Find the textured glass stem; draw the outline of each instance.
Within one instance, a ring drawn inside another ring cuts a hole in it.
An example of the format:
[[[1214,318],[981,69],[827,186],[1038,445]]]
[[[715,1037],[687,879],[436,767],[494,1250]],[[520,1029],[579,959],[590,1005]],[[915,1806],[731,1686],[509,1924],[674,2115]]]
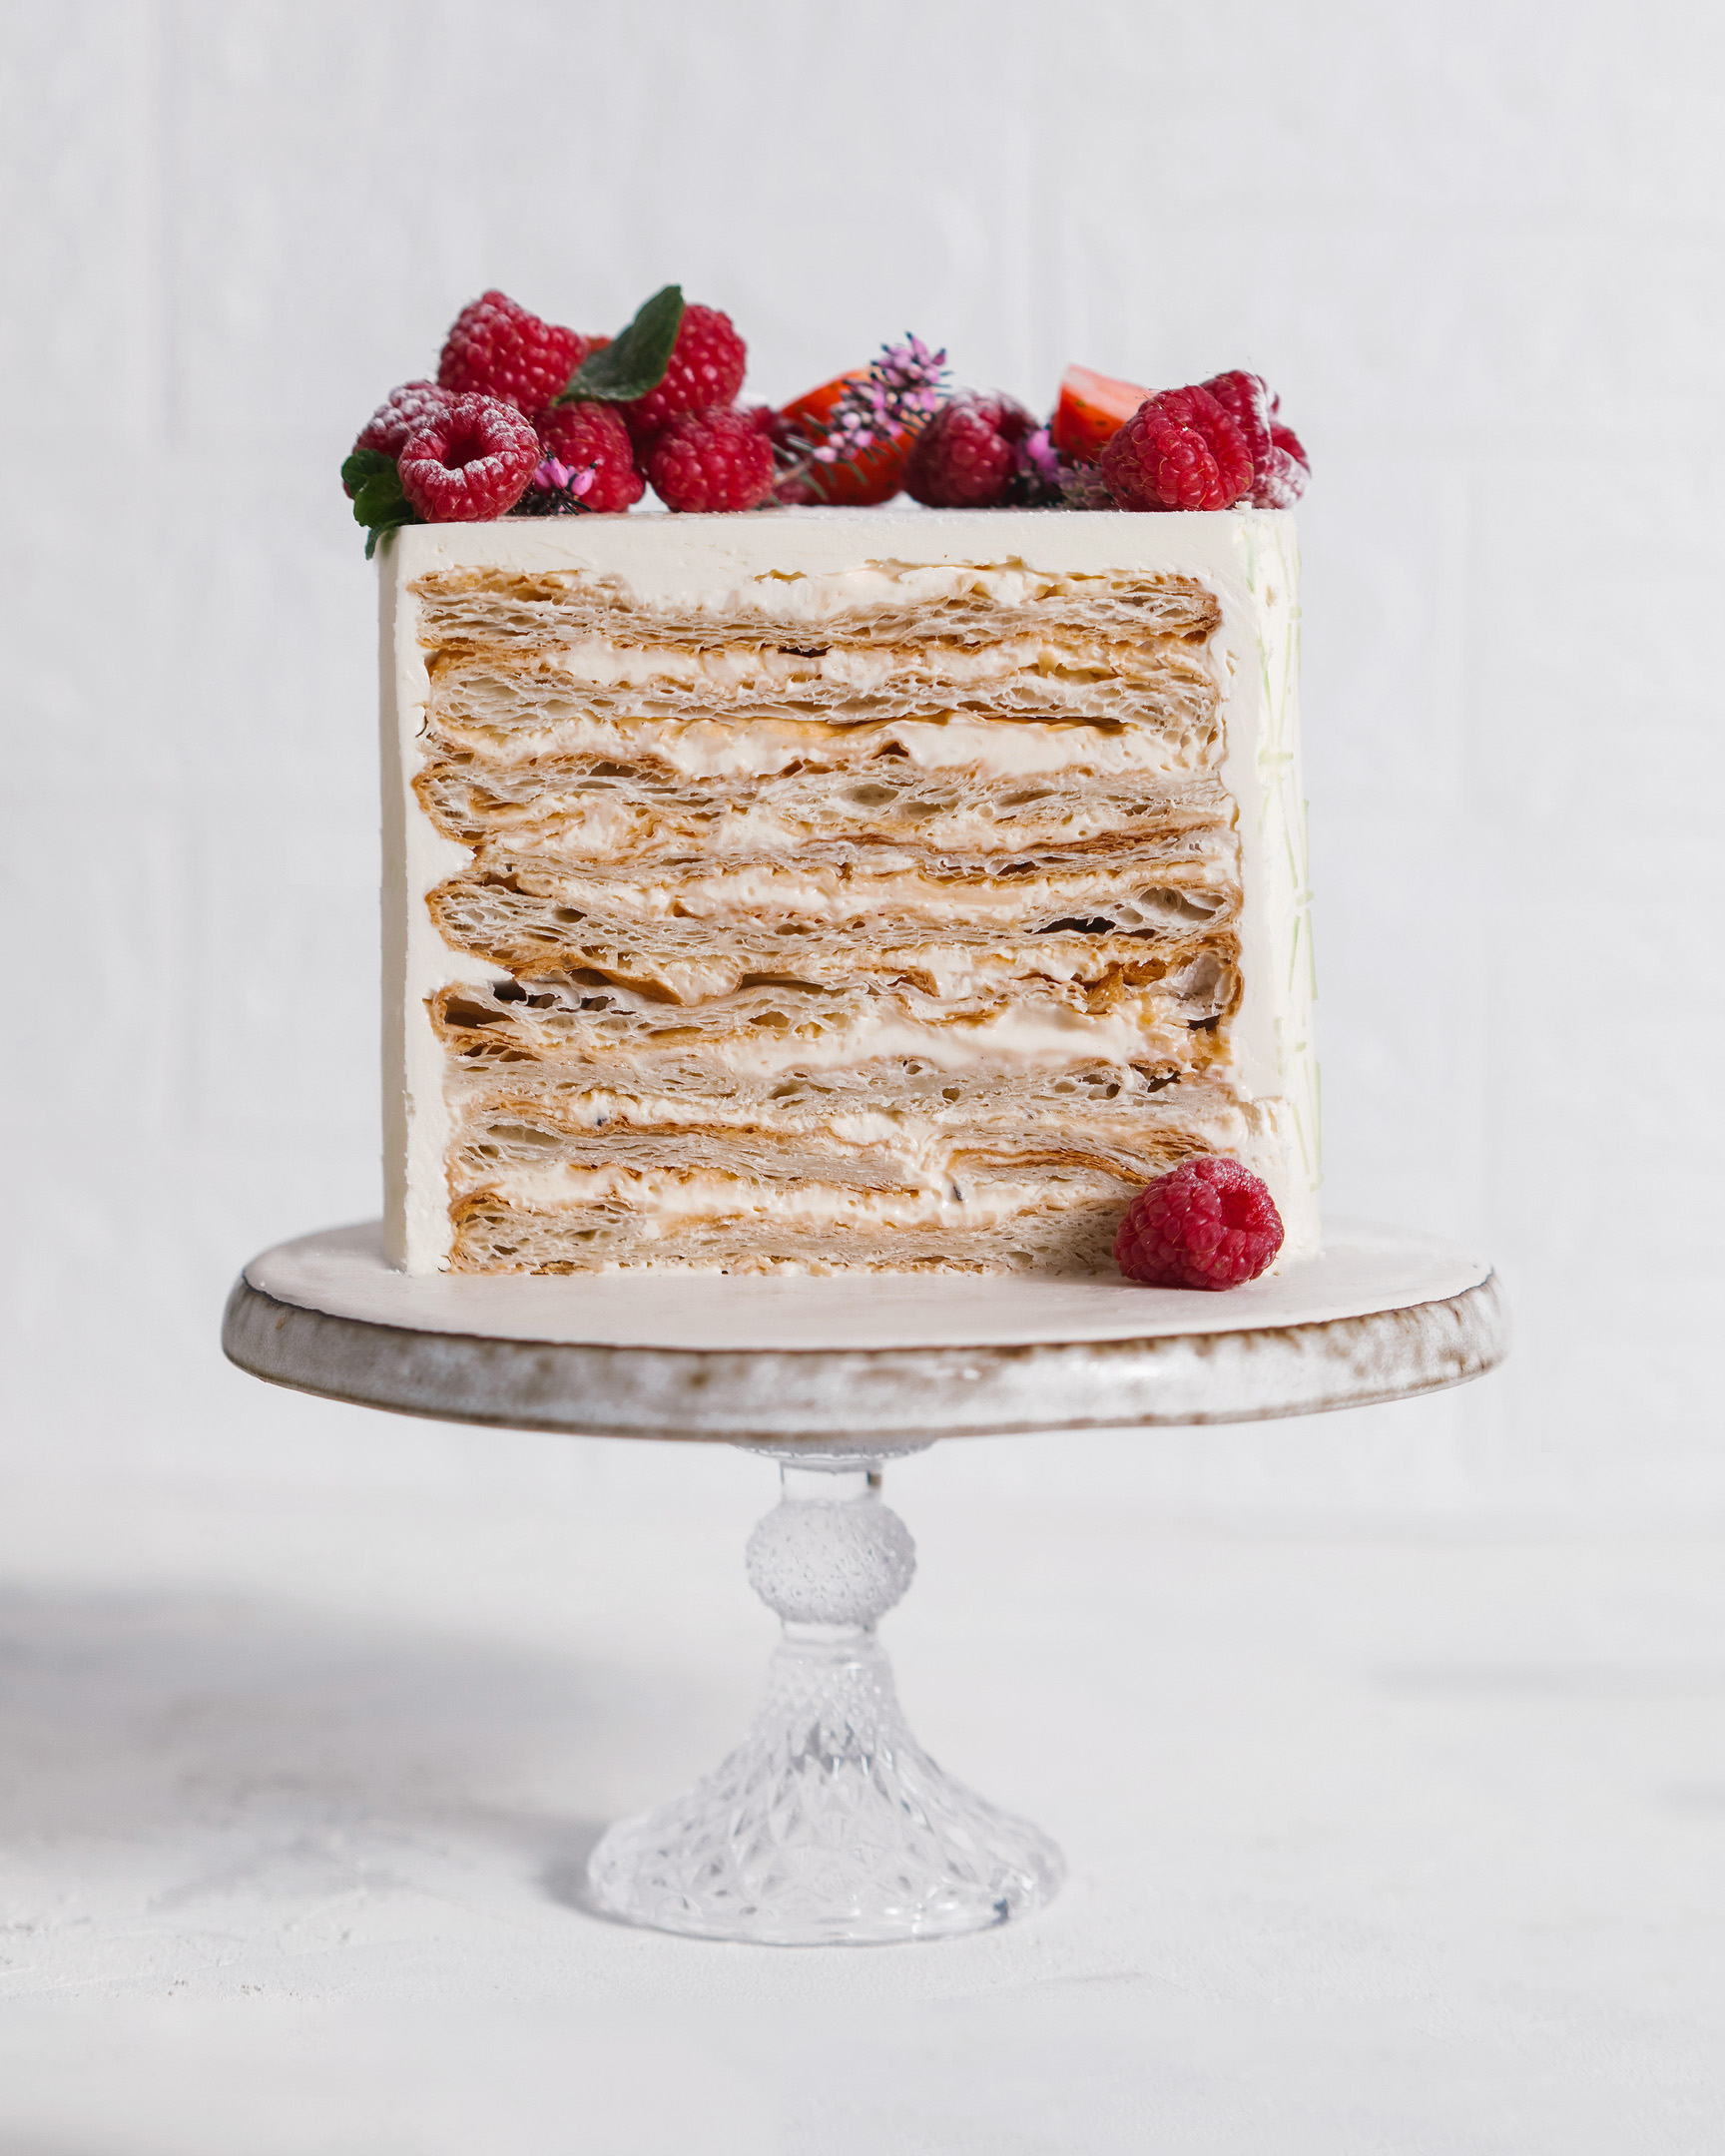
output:
[[[589,1879],[599,1902],[634,1921],[697,1935],[780,1943],[857,1943],[943,1935],[997,1924],[1048,1899],[1063,1874],[1059,1853],[1037,1829],[998,1811],[943,1774],[911,1738],[896,1700],[888,1659],[873,1635],[876,1622],[903,1595],[914,1573],[914,1548],[904,1524],[881,1502],[878,1458],[802,1452],[783,1460],[781,1503],[757,1526],[747,1549],[750,1582],[784,1622],[760,1717],[741,1747],[683,1798],[607,1833],[590,1860]]]

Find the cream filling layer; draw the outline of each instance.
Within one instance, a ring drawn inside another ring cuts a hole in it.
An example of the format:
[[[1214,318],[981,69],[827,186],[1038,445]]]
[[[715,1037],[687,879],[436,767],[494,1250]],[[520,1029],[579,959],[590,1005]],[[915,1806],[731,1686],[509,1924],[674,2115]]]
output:
[[[640,1170],[611,1164],[504,1172],[486,1185],[509,1204],[528,1210],[592,1208],[626,1212],[642,1237],[653,1240],[682,1224],[747,1219],[805,1228],[975,1231],[1001,1227],[1025,1215],[1061,1210],[1072,1202],[1116,1198],[1122,1180],[1099,1172],[985,1185],[971,1192],[954,1183],[946,1189],[863,1190],[824,1184],[774,1184],[707,1171]]]
[[[804,979],[823,994],[802,1006],[818,1010],[872,1005],[899,995],[931,994],[948,1005],[994,1003],[1006,998],[1043,1003],[1063,989],[1077,991],[1066,999],[1073,1010],[1086,1007],[1078,999],[1099,977],[1092,956],[1076,938],[1049,935],[1044,948],[995,951],[959,944],[910,945],[863,955],[866,972],[833,965],[834,953],[798,954],[799,988]],[[741,982],[762,965],[759,955],[718,953],[705,960],[663,959],[653,965],[654,980],[688,1006],[741,992]],[[1190,958],[1163,977],[1165,993],[1191,993]],[[645,1016],[654,1014],[643,998],[639,1007]],[[974,1014],[953,1010],[953,1018]]]
[[[878,560],[855,567],[822,571],[771,570],[738,584],[692,592],[680,598],[679,610],[698,618],[707,614],[724,620],[751,614],[767,624],[804,626],[827,623],[845,617],[916,610],[973,597],[990,609],[1022,607],[1060,596],[1087,597],[1110,590],[1110,578],[1039,571],[1019,565],[978,566]]]
[[[964,772],[988,779],[1057,774],[1108,776],[1151,775],[1200,769],[1216,761],[1215,749],[1188,754],[1149,722],[1053,722],[1002,715],[981,721],[953,713],[945,717],[844,725],[828,721],[639,719],[584,715],[525,726],[487,724],[483,717],[449,719],[443,739],[478,754],[486,764],[513,765],[553,757],[589,756],[668,769],[689,780],[767,779],[805,761],[817,768],[841,768],[896,749],[919,770]]]
[[[1046,672],[1077,680],[1139,679],[1139,673],[1110,665],[1088,665],[1074,647],[1030,634],[976,647],[943,644],[831,649],[815,655],[735,642],[713,647],[613,643],[599,638],[561,645],[538,656],[540,664],[593,688],[648,688],[663,683],[783,696],[801,684],[818,684],[866,695],[908,683],[958,687],[997,682],[1009,676]],[[1118,655],[1123,666],[1131,669],[1133,648],[1123,642]]]
[[[1231,834],[1197,832],[1183,835],[1180,852],[1165,864],[1146,859],[1128,874],[1104,859],[1094,869],[964,878],[929,875],[915,866],[915,856],[882,846],[870,848],[869,858],[894,864],[879,870],[849,864],[747,863],[676,876],[609,874],[602,881],[566,871],[553,878],[561,905],[593,909],[597,925],[621,914],[646,923],[680,918],[751,925],[766,916],[837,925],[885,919],[925,921],[933,927],[1000,926],[1073,907],[1099,910],[1126,926],[1166,924],[1168,880],[1173,871],[1226,862],[1234,847]],[[1141,894],[1146,910],[1141,921],[1130,917]]]
[[[680,850],[719,854],[789,851],[809,842],[842,843],[868,829],[866,809],[845,816],[843,801],[829,813],[788,811],[772,802],[758,802],[745,808],[727,808],[700,820],[680,815],[676,803],[662,812],[653,802],[597,793],[566,808],[561,802],[504,811],[495,817],[492,842],[522,857],[630,858],[656,837],[682,841]],[[1075,845],[1133,830],[1145,813],[1098,798],[1088,806],[1080,799],[1057,804],[1060,817],[1047,816],[1038,828],[1015,829],[990,812],[986,803],[947,808],[916,821],[875,811],[890,843],[915,837],[923,847],[961,853],[988,854]]]
[[[553,1103],[513,1096],[505,1078],[493,1103],[488,1086],[476,1085],[474,1107],[480,1115],[546,1117],[547,1123],[576,1137],[608,1131],[629,1133],[728,1132],[745,1139],[824,1141],[855,1151],[884,1149],[894,1156],[938,1167],[956,1150],[987,1148],[999,1134],[1080,1150],[1091,1144],[1128,1150],[1169,1127],[1190,1133],[1231,1123],[1256,1124],[1256,1104],[1240,1103],[1223,1088],[1175,1089],[1141,1098],[1134,1112],[1125,1113],[1075,1094],[1066,1108],[1053,1100],[1013,1101],[980,1113],[973,1101],[934,1115],[923,1098],[896,1107],[832,1105],[835,1097],[789,1104],[771,1100],[741,1103],[734,1097],[705,1097],[685,1091],[655,1094],[596,1088],[557,1095]]]
[[[867,1113],[793,1117],[770,1127],[726,1117],[694,1125],[686,1171],[675,1156],[631,1172],[678,1174],[711,1168],[713,1154],[725,1156],[724,1172],[751,1182],[770,1174],[773,1188],[810,1179],[846,1185],[884,1183],[949,1195],[953,1183],[970,1184],[984,1160],[1002,1168],[1018,1160],[1022,1174],[1046,1174],[1048,1156],[1063,1157],[1067,1166],[1106,1175],[1145,1173],[1174,1137],[1196,1149],[1214,1135],[1241,1143],[1251,1123],[1236,1111],[1163,1120],[1141,1116],[1134,1125],[1024,1117],[1014,1129],[995,1122],[944,1129],[924,1118]],[[631,1142],[662,1149],[676,1142],[677,1124],[614,1117],[584,1128],[537,1116],[532,1102],[499,1106],[476,1122],[452,1155],[460,1188],[497,1188],[501,1177],[510,1177],[516,1202],[530,1185],[542,1203],[555,1198],[564,1170],[609,1153],[603,1165],[631,1168]]]
[[[1050,1006],[1034,1013],[1009,1009],[984,1019],[917,1020],[895,1010],[859,1016],[842,1025],[797,1027],[713,1038],[693,1028],[668,1028],[657,1036],[632,1029],[613,1043],[598,1033],[581,1047],[586,1057],[612,1055],[634,1060],[687,1052],[705,1067],[740,1077],[759,1078],[792,1070],[829,1070],[863,1061],[915,1060],[952,1073],[1186,1058],[1191,1052],[1191,1031],[1154,997],[1129,997],[1104,1016]]]

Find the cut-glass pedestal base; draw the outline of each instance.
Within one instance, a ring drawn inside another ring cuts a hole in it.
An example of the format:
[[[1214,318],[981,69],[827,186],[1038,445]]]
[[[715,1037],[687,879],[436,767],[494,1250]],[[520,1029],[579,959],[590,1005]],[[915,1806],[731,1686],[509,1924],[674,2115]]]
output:
[[[864,1943],[950,1935],[995,1925],[1047,1901],[1063,1878],[1060,1852],[1038,1829],[994,1808],[943,1773],[910,1736],[895,1696],[888,1659],[873,1634],[874,1622],[904,1593],[914,1570],[913,1545],[900,1520],[879,1501],[877,1461],[833,1455],[813,1464],[806,1456],[784,1468],[785,1497],[750,1539],[751,1583],[785,1620],[785,1637],[773,1656],[766,1701],[752,1731],[720,1767],[671,1804],[610,1830],[589,1861],[590,1886],[601,1905],[636,1922],[693,1935],[771,1943]]]

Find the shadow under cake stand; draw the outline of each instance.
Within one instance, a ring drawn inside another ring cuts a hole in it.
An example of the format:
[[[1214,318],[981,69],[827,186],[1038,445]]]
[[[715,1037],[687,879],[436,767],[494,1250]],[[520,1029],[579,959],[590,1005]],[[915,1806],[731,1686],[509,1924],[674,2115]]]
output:
[[[826,1279],[734,1278],[710,1275],[406,1276],[389,1267],[374,1223],[304,1237],[269,1250],[246,1267],[228,1303],[222,1342],[229,1358],[259,1377],[336,1399],[426,1417],[530,1430],[738,1443],[781,1463],[782,1501],[755,1529],[746,1553],[750,1582],[784,1622],[761,1715],[737,1751],[681,1798],[608,1831],[590,1859],[589,1886],[603,1908],[633,1921],[696,1936],[781,1943],[863,1942],[949,1935],[999,1923],[1044,1903],[1064,1873],[1053,1842],[944,1775],[908,1733],[874,1625],[909,1587],[915,1558],[909,1531],[879,1497],[882,1461],[951,1436],[1258,1420],[1415,1396],[1465,1381],[1493,1367],[1507,1350],[1506,1307],[1489,1265],[1433,1237],[1349,1223],[1332,1227],[1321,1257],[1224,1295],[1146,1289],[1120,1281],[904,1276]]]

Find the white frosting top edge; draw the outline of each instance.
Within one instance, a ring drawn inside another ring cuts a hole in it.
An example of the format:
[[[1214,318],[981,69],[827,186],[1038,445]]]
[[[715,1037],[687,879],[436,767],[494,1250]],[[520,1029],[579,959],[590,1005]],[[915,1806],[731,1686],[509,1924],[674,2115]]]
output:
[[[1289,512],[1251,511],[1157,515],[1126,512],[930,511],[893,506],[869,510],[794,509],[730,515],[639,513],[615,517],[511,518],[480,524],[406,526],[390,535],[378,552],[403,582],[440,570],[498,567],[524,574],[575,572],[619,578],[648,603],[715,612],[741,594],[765,624],[819,619],[847,605],[924,603],[967,585],[1007,601],[1015,592],[1030,599],[1036,575],[1130,573],[1241,581],[1246,541],[1276,544],[1295,527]]]

